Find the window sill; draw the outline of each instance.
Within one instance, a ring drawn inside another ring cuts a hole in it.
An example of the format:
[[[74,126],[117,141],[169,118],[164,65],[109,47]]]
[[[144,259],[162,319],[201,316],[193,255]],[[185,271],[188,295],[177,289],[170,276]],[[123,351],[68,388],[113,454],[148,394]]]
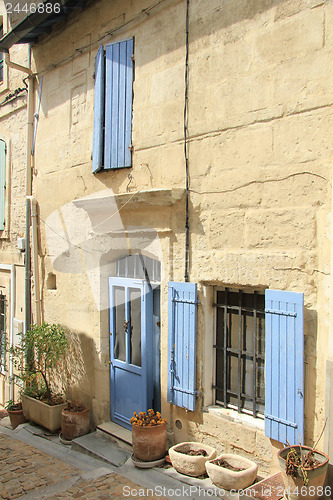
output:
[[[264,417],[260,418],[255,418],[245,413],[239,413],[235,410],[228,408],[224,408],[216,405],[207,407],[207,412],[219,418],[225,419],[237,423],[244,424],[255,429],[264,431],[265,425]]]

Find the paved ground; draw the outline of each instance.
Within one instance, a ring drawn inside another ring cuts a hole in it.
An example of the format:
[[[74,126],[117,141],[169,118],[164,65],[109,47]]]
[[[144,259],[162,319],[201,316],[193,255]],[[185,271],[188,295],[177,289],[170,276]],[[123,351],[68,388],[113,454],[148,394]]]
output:
[[[105,499],[115,498],[130,499],[141,498],[165,500],[173,498],[189,498],[193,499],[210,498],[220,498],[209,479],[201,480],[181,475],[173,469],[137,469],[130,459],[130,453],[119,448],[116,444],[108,441],[114,461],[106,463],[95,458],[78,452],[60,443],[58,436],[50,436],[40,427],[23,424],[15,430],[11,429],[9,419],[3,411],[0,416],[0,500],[18,499],[27,500],[60,499]],[[238,496],[224,495],[224,500],[238,500]],[[95,442],[100,446],[99,438]]]
[[[0,434],[0,454],[1,472],[0,495],[1,499],[32,498],[42,498],[55,499],[59,498],[102,499],[133,497],[132,493],[144,492],[144,488],[115,472],[109,467],[104,467],[102,463],[93,461],[96,468],[91,471],[84,470],[74,466],[65,461],[44,452],[11,436],[4,434]],[[87,464],[91,459],[81,456],[84,461],[84,469],[87,469]]]

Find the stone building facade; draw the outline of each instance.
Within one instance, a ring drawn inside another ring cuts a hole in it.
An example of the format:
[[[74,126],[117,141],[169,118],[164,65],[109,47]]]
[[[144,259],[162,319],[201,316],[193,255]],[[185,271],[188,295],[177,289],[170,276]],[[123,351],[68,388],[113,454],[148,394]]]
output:
[[[331,168],[333,7],[329,0],[220,1],[215,0],[109,1],[87,1],[82,10],[71,12],[65,23],[54,24],[50,33],[37,37],[31,51],[35,106],[40,102],[32,175],[32,192],[38,207],[38,264],[42,319],[64,325],[72,335],[72,355],[65,384],[68,396],[82,399],[91,407],[94,425],[112,418],[118,424],[135,401],[152,401],[168,420],[170,442],[197,440],[256,459],[265,474],[275,469],[276,434],[265,433],[264,414],[267,410],[267,345],[264,298],[266,290],[295,292],[302,303],[304,353],[294,352],[294,361],[300,360],[301,369],[288,371],[291,361],[274,365],[272,374],[284,369],[290,386],[299,375],[304,385],[295,388],[304,406],[304,442],[311,445],[321,432],[326,415],[332,417],[333,338],[331,315],[331,224],[332,172]],[[0,138],[11,144],[7,154],[6,226],[1,239],[0,264],[16,266],[16,319],[24,320],[24,287],[23,254],[17,247],[17,238],[25,235],[26,97],[0,108]],[[174,306],[185,282],[197,286],[193,300],[184,294],[182,314]],[[7,67],[9,84],[0,91],[3,97],[23,80],[21,72]],[[9,49],[12,61],[28,62],[27,47],[19,44]],[[281,379],[272,385],[271,403],[284,397]],[[328,423],[321,445],[329,452],[332,441],[332,424]],[[171,404],[173,390],[189,396],[192,403]],[[193,356],[193,336],[182,337],[181,327],[195,331],[194,369],[186,364]],[[10,271],[0,269],[8,296]],[[128,390],[129,385],[144,395],[141,400]],[[124,130],[124,137],[114,137],[114,129]],[[184,314],[177,328],[173,315]],[[195,303],[187,319],[186,304]],[[191,376],[195,387],[185,386]],[[117,361],[128,363],[124,371]],[[290,308],[287,317],[297,317]],[[196,326],[189,324],[192,313]],[[118,77],[110,76],[117,67]],[[286,425],[273,419],[273,425]]]

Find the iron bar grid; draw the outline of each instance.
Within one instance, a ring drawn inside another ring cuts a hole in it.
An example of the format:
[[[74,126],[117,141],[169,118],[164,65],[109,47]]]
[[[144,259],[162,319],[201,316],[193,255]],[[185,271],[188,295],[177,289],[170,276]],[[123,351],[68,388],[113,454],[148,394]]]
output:
[[[264,400],[262,396],[263,388],[263,376],[265,355],[264,350],[264,296],[258,292],[248,293],[239,290],[235,293],[228,288],[223,291],[217,291],[216,302],[212,305],[217,308],[216,335],[216,343],[213,347],[216,351],[216,383],[213,387],[215,391],[215,404],[221,404],[225,407],[236,405],[238,412],[249,411],[256,417],[263,412]]]

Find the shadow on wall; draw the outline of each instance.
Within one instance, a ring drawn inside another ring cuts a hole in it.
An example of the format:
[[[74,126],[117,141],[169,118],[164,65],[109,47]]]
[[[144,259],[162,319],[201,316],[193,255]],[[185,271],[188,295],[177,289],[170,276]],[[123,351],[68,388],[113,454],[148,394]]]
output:
[[[318,331],[317,324],[318,320],[316,311],[304,308],[304,394],[304,441],[308,446],[312,446],[321,431],[321,423],[319,429],[315,424],[315,419],[319,419],[319,423],[321,415],[316,415],[313,410],[315,406],[316,388],[316,363],[317,353]]]
[[[69,343],[70,347],[66,357],[59,369],[58,378],[59,382],[58,389],[62,391],[68,400],[78,400],[88,406],[92,412],[93,408],[95,381],[95,374],[101,371],[102,364],[93,339],[82,333],[70,331],[68,334]],[[105,420],[109,419],[109,414],[102,417]],[[99,415],[92,415],[94,419],[99,418]],[[105,407],[109,407],[108,403]],[[106,382],[109,380],[106,377]]]

